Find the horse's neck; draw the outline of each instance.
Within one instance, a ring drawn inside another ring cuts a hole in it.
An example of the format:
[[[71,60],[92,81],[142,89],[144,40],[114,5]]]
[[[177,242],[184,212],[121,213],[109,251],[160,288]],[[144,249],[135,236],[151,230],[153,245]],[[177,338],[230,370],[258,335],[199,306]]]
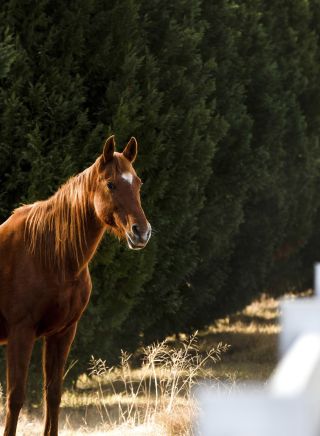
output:
[[[80,270],[90,262],[94,255],[102,238],[105,231],[105,226],[101,222],[96,216],[93,209],[86,220],[85,227],[84,231],[85,231],[85,242],[84,246],[80,260],[79,268]]]

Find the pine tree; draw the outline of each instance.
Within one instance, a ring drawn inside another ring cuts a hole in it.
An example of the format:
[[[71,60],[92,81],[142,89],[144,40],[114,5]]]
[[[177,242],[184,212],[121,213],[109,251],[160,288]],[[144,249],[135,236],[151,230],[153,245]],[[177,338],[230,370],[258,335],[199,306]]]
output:
[[[145,2],[142,9],[144,17],[149,50],[159,68],[159,76],[158,89],[162,96],[162,104],[157,122],[162,141],[161,152],[158,156],[158,171],[153,180],[158,188],[159,197],[153,211],[157,233],[154,237],[157,249],[155,266],[152,280],[146,284],[140,307],[137,307],[136,330],[142,330],[146,340],[164,335],[181,324],[180,314],[183,319],[185,300],[185,288],[188,284],[188,278],[197,266],[199,254],[199,249],[196,237],[198,230],[198,218],[204,203],[204,190],[211,172],[210,163],[215,151],[216,141],[221,129],[220,122],[214,117],[214,108],[211,103],[215,85],[212,73],[212,59],[205,63],[200,52],[200,45],[204,36],[205,22],[201,17],[200,1],[178,1],[173,4],[160,2]]]
[[[134,348],[140,342],[160,338],[169,333],[200,327],[217,316],[243,306],[252,296],[266,288],[277,290],[300,285],[306,266],[317,259],[319,203],[317,194],[319,158],[319,64],[320,50],[319,6],[317,1],[231,0],[178,0],[174,2],[155,0],[73,0],[69,2],[39,0],[30,8],[30,2],[5,0],[1,7],[0,52],[0,219],[4,220],[16,205],[48,197],[70,176],[90,165],[100,152],[104,138],[114,132],[120,149],[131,135],[135,135],[139,143],[137,170],[144,182],[142,193],[143,206],[155,231],[149,246],[141,253],[133,253],[109,236],[105,239],[91,267],[94,284],[92,299],[82,321],[72,356],[81,361],[78,371],[86,367],[88,356],[117,357],[120,348]]]
[[[119,152],[132,135],[138,138],[139,150],[136,166],[138,172],[142,179],[154,162],[148,165],[146,159],[154,159],[146,141],[148,137],[144,138],[140,133],[146,123],[143,102],[149,99],[156,104],[156,98],[152,99],[144,83],[139,78],[145,68],[146,58],[146,48],[141,35],[138,1],[130,0],[109,2],[95,1],[88,26],[86,53],[82,60],[81,72],[87,92],[86,100],[88,116],[96,131],[104,134],[115,133]],[[155,249],[152,241],[143,252],[130,252],[124,243],[119,245],[119,241],[107,235],[95,258],[91,269],[93,276],[93,292],[89,306],[82,320],[74,352],[75,356],[87,349],[94,355],[107,355],[111,358],[118,357],[125,341],[129,342],[127,335],[120,341],[120,335],[124,328],[123,324],[129,317],[138,301],[139,296],[142,292],[144,283],[152,277]],[[96,153],[97,143],[92,142],[85,148],[88,159]],[[137,333],[130,347],[133,347],[139,338]],[[149,208],[142,204],[149,218],[150,213]]]
[[[229,1],[222,0],[214,3],[209,1],[204,2],[203,15],[208,22],[205,36],[202,45],[202,52],[206,59],[214,58],[216,63],[214,74],[216,83],[215,102],[217,115],[222,119],[226,127],[223,137],[218,143],[218,147],[212,163],[212,174],[206,188],[206,202],[200,217],[199,233],[198,238],[200,245],[200,261],[197,269],[191,278],[191,289],[197,304],[192,304],[191,298],[186,313],[185,323],[188,328],[199,327],[212,320],[213,314],[217,314],[222,307],[226,307],[223,293],[226,282],[231,272],[230,259],[234,250],[235,238],[244,219],[244,203],[247,198],[250,187],[255,181],[259,164],[259,156],[254,156],[251,148],[252,126],[253,122],[246,105],[247,74],[247,63],[240,50],[241,33],[239,29],[239,12],[234,3]]]

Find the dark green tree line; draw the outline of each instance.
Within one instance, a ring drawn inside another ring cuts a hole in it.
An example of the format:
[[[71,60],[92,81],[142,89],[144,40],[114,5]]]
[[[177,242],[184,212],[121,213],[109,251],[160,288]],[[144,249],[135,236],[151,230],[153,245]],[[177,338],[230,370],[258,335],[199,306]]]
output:
[[[67,1],[37,0],[31,9],[28,1],[3,0],[0,11],[0,217],[3,222],[17,205],[50,196],[65,179],[87,167],[100,154],[103,138],[115,132],[119,148],[134,134],[139,143],[138,171],[144,181],[142,201],[155,232],[149,246],[140,253],[134,253],[110,237],[106,237],[91,267],[94,284],[92,299],[80,325],[73,354],[85,367],[91,354],[116,358],[121,347],[133,349],[143,342],[161,338],[167,334],[202,327],[218,316],[241,307],[260,291],[269,290],[275,293],[308,285],[312,272],[312,264],[317,258],[319,203],[317,192],[319,177],[320,90],[319,67],[320,8],[317,0],[254,0],[178,0],[174,2],[154,0],[75,0]]]

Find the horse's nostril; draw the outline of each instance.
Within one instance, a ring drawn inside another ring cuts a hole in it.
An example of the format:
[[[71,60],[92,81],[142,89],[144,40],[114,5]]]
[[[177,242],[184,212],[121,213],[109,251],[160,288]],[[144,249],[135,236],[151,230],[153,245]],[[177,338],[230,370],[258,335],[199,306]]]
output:
[[[132,231],[135,236],[140,237],[140,235],[139,228],[137,224],[133,224],[132,227]]]

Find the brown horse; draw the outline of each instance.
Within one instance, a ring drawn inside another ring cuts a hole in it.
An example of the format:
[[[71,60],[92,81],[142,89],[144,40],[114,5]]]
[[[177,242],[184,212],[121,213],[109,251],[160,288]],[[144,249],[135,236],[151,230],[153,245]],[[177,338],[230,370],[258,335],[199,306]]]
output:
[[[150,239],[151,229],[141,206],[139,193],[141,182],[132,166],[137,154],[137,141],[132,137],[122,153],[115,152],[114,136],[106,140],[103,151],[94,164],[68,181],[49,199],[20,207],[0,227],[0,341],[7,344],[7,409],[4,436],[15,436],[19,412],[24,402],[27,373],[34,342],[39,337],[44,337],[43,358],[45,410],[45,435],[58,435],[58,417],[65,363],[76,332],[77,324],[88,302],[92,286],[88,266],[105,231],[109,230],[121,238],[125,238],[130,249],[142,249]]]

